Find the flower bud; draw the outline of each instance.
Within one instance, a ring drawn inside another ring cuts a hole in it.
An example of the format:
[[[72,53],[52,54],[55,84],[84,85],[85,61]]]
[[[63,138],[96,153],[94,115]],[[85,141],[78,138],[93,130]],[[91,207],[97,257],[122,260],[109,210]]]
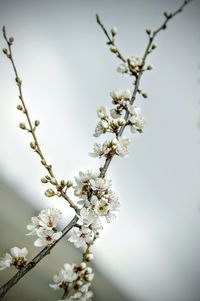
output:
[[[55,194],[54,190],[50,189],[47,189],[45,192],[45,196],[49,197],[53,197]]]
[[[91,282],[93,280],[94,276],[94,274],[86,274],[88,275],[84,275],[86,276],[84,277],[87,282]]]
[[[30,146],[33,150],[36,150],[37,147],[35,143],[33,141],[32,143],[31,141]]]
[[[111,34],[114,36],[118,33],[118,29],[115,27],[114,26],[111,30]]]
[[[41,182],[44,183],[48,183],[48,180],[45,178],[41,178]]]
[[[11,46],[14,41],[14,38],[12,37],[10,37],[8,41]]]
[[[85,262],[81,262],[80,267],[82,270],[86,268],[87,266]]]
[[[40,122],[39,120],[35,120],[35,126],[37,126],[41,123]]]
[[[72,180],[68,180],[66,184],[68,188],[72,187],[73,185],[73,181]]]
[[[26,128],[25,124],[24,123],[20,123],[19,126],[21,129],[25,130]]]
[[[152,70],[154,68],[150,65],[148,65],[147,68],[147,70]]]
[[[23,106],[19,104],[18,106],[17,104],[17,109],[21,111],[23,110]]]
[[[117,50],[116,46],[112,45],[110,47],[110,51],[114,53],[118,52],[117,51]]]
[[[148,98],[148,94],[146,92],[142,92],[141,94],[144,98]]]
[[[86,255],[85,253],[84,259],[88,262],[92,261],[92,260],[94,257],[92,253],[87,253]]]
[[[8,54],[8,50],[5,48],[2,49],[3,53],[7,55]]]
[[[151,33],[151,29],[146,29],[146,32],[149,36]]]
[[[57,183],[56,179],[55,178],[51,178],[50,181],[51,184],[56,185]]]

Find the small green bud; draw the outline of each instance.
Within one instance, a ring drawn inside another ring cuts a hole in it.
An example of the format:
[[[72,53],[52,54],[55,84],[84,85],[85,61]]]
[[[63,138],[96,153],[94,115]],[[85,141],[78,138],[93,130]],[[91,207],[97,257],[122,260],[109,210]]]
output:
[[[47,175],[45,177],[49,182],[51,179],[51,177]]]
[[[146,29],[146,32],[149,36],[151,33],[151,29]]]
[[[114,53],[118,52],[117,51],[117,48],[113,45],[110,46],[110,51]]]
[[[152,70],[154,68],[150,65],[148,65],[147,68],[147,70]]]
[[[54,190],[50,189],[47,189],[45,192],[45,196],[49,197],[53,197],[55,194]]]
[[[5,48],[2,49],[3,53],[7,55],[8,54],[8,50]]]
[[[51,184],[56,185],[57,185],[57,182],[55,178],[51,178],[50,181]]]
[[[152,50],[156,49],[157,47],[157,45],[153,44],[152,46]]]
[[[48,180],[45,178],[41,178],[41,182],[44,183],[48,183]]]
[[[23,110],[23,106],[19,104],[18,106],[17,104],[17,109],[21,111]]]
[[[37,126],[41,123],[40,122],[39,120],[35,120],[35,126]]]
[[[66,186],[66,184],[65,180],[61,180],[60,183],[61,186],[64,187]]]
[[[26,128],[25,124],[24,123],[20,123],[19,126],[21,129],[25,130]]]
[[[148,94],[146,92],[142,92],[141,94],[144,98],[148,98]]]
[[[33,141],[32,143],[31,141],[30,146],[33,150],[36,150],[37,147],[35,143]]]

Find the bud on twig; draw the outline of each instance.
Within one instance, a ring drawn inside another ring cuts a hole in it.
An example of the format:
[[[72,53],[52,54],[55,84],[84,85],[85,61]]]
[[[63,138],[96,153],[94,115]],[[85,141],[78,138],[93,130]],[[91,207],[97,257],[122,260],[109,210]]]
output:
[[[54,190],[50,189],[47,189],[45,192],[45,196],[49,197],[53,197],[55,194]]]
[[[19,126],[21,129],[25,130],[26,128],[25,124],[24,123],[20,123]]]

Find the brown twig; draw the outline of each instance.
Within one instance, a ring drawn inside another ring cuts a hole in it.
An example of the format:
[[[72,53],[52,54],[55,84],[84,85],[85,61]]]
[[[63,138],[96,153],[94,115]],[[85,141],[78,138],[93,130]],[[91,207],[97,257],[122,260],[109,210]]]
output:
[[[37,254],[31,261],[22,268],[6,283],[0,288],[0,297],[2,298],[15,284],[31,270],[46,256],[50,254],[50,252],[55,245],[75,226],[78,220],[78,218],[79,217],[75,216],[74,217],[70,222],[62,231],[62,235],[59,239],[55,241],[50,245],[49,245],[42,249],[42,251]]]
[[[161,30],[165,30],[169,21],[170,20],[178,14],[182,12],[184,8],[188,3],[192,1],[193,0],[187,0],[183,2],[183,3],[175,12],[170,14],[164,13],[166,19],[165,20],[149,37],[149,41],[145,50],[142,60],[142,65],[138,74],[135,81],[135,85],[134,89],[130,103],[133,104],[136,98],[139,88],[139,86],[141,78],[146,61],[147,57],[151,52],[151,48],[153,44],[154,40],[157,35]],[[114,156],[115,155],[110,155],[112,156],[107,157],[105,161],[104,165],[100,170],[100,177],[104,177],[109,166]],[[109,35],[108,35],[107,31],[100,20],[99,16],[97,14],[97,23],[100,25],[108,39],[110,41]],[[118,137],[122,136],[126,126],[126,125],[122,126],[119,132]],[[128,111],[126,111],[125,118],[124,118],[127,123],[129,116],[130,115]],[[127,61],[126,59],[125,62]]]
[[[24,99],[22,89],[22,81],[19,76],[17,70],[12,53],[12,48],[11,50],[12,42],[12,38],[10,39],[7,38],[6,29],[4,25],[3,30],[3,36],[6,42],[8,47],[8,51],[6,54],[8,58],[11,62],[15,75],[15,79],[18,87],[19,93],[19,98],[21,102],[23,109],[23,111],[26,116],[28,123],[29,127],[28,132],[30,132],[32,136],[34,141],[34,145],[36,153],[38,154],[41,160],[42,165],[46,168],[51,178],[55,179],[55,182],[58,187],[58,190],[62,193],[60,194],[78,214],[79,210],[79,209],[69,197],[61,188],[57,180],[56,179],[52,169],[52,166],[48,164],[43,154],[37,138],[35,130],[37,129],[33,126],[33,125],[27,108]]]

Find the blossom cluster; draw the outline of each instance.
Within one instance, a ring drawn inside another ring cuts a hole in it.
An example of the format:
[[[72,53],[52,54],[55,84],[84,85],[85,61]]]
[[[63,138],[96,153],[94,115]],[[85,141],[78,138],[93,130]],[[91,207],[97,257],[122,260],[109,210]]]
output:
[[[38,216],[31,217],[31,221],[26,227],[29,232],[27,235],[37,236],[37,238],[34,243],[35,247],[40,247],[48,245],[59,239],[62,235],[62,231],[57,231],[56,227],[58,223],[58,222],[61,218],[62,214],[61,214],[60,210],[57,209],[52,207],[53,208],[48,208],[41,210],[41,211]]]
[[[118,72],[123,74],[128,73],[128,74],[137,76],[139,73],[142,67],[143,63],[142,59],[138,57],[132,56],[127,61],[127,62],[120,64],[121,65],[117,67],[117,70]]]
[[[80,265],[72,264],[65,263],[63,267],[59,272],[58,275],[54,275],[53,278],[54,284],[50,284],[50,287],[56,290],[62,288],[66,291],[69,291],[73,286],[74,290],[74,294],[69,297],[69,298],[63,300],[71,301],[74,300],[80,301],[84,301],[91,300],[93,294],[89,289],[92,280],[94,276],[93,272],[91,267],[87,267],[86,263],[82,262]]]
[[[11,247],[10,253],[5,253],[1,259],[0,262],[0,270],[3,270],[11,266],[13,266],[17,268],[18,269],[22,268],[26,263],[27,261],[26,257],[28,253],[28,251],[25,247],[21,249],[17,247],[13,247],[12,249]]]
[[[68,240],[73,243],[77,248],[81,247],[86,248],[87,246],[92,244],[95,239],[99,236],[99,230],[102,229],[102,224],[100,219],[104,218],[109,224],[115,216],[115,212],[118,211],[120,205],[117,197],[111,189],[111,181],[106,178],[101,178],[95,173],[89,170],[85,172],[80,172],[78,177],[75,177],[76,184],[74,187],[74,194],[79,197],[78,205],[82,205],[80,210],[79,217],[80,217],[78,226],[74,228]]]

